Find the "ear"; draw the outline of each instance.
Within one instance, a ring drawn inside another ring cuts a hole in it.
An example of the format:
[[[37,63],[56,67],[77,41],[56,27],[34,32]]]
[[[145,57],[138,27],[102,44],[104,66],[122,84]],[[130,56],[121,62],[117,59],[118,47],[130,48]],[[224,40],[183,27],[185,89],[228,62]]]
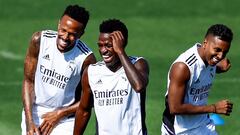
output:
[[[206,38],[205,38],[202,45],[203,48],[207,48],[206,47],[208,43],[208,39]]]
[[[80,32],[80,36],[82,36],[85,32],[85,30],[83,30]]]
[[[85,30],[81,30],[79,34],[79,37],[80,39],[85,32]]]
[[[60,19],[58,22],[58,30],[60,27]]]

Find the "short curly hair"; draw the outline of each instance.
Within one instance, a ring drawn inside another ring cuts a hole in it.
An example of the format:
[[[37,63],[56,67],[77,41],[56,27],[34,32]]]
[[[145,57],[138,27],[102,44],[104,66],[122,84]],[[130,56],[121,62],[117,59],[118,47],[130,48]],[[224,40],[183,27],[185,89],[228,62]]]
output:
[[[205,38],[209,35],[218,36],[219,38],[220,39],[229,43],[231,43],[232,39],[233,39],[233,35],[232,30],[225,25],[221,24],[215,24],[209,27],[205,36]]]
[[[86,27],[87,24],[89,19],[89,12],[83,7],[81,7],[77,5],[70,5],[68,6],[67,6],[62,16],[63,17],[65,15],[67,15],[73,19],[81,23]]]
[[[100,24],[99,29],[99,31],[102,33],[112,33],[114,31],[121,31],[122,35],[123,34],[125,41],[125,46],[127,45],[128,39],[128,30],[125,24],[124,23],[117,19],[109,19],[104,21]]]

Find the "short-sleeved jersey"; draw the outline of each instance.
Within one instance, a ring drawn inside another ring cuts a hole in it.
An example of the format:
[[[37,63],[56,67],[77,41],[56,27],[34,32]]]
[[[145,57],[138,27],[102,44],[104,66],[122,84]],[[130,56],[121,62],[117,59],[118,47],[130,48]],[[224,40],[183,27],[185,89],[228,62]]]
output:
[[[76,88],[79,83],[81,78],[81,74],[82,66],[87,56],[93,52],[83,42],[78,39],[75,43],[75,45],[69,52],[62,53],[58,50],[56,41],[57,37],[57,31],[46,30],[41,32],[41,36],[40,47],[37,66],[35,76],[35,84],[34,82],[36,98],[35,101],[36,106],[39,106],[49,108],[57,108],[71,105],[75,100],[75,92]]]
[[[91,64],[88,69],[88,77],[90,86],[94,99],[94,108],[96,115],[98,124],[97,131],[99,135],[143,135],[143,133],[146,133],[145,118],[145,93],[136,93],[129,82],[123,67],[121,67],[117,72],[113,72],[107,68],[105,63],[102,61],[95,64]],[[129,57],[133,65],[140,57]]]
[[[212,82],[215,76],[216,70],[216,66],[210,66],[209,64],[207,67],[199,55],[198,50],[198,48],[202,45],[198,43],[195,44],[195,45],[180,55],[173,63],[180,62],[186,64],[189,69],[190,73],[190,79],[187,84],[185,91],[184,99],[184,103],[198,106],[207,105],[207,101],[209,93],[210,87],[212,86]],[[168,91],[167,89],[165,104],[166,108],[163,114],[163,124],[162,128],[166,128],[164,130],[168,132],[168,134],[176,134],[199,127],[200,126],[209,122],[210,120],[208,116],[208,114],[186,115],[171,115],[169,111],[169,108],[167,100],[168,96]],[[169,72],[168,74],[168,90],[169,88],[170,81],[169,76]]]

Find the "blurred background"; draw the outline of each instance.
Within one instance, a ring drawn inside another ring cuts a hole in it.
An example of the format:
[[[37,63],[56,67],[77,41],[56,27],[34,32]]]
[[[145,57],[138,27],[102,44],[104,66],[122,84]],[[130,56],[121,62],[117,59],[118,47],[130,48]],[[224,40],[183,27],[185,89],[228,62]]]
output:
[[[66,6],[70,4],[78,4],[83,6],[90,11],[90,19],[82,40],[90,46],[99,60],[101,60],[96,44],[99,32],[98,27],[103,20],[111,18],[116,18],[122,20],[127,25],[129,32],[129,40],[127,48],[128,55],[143,56],[148,60],[150,67],[150,80],[147,92],[147,102],[146,106],[147,117],[146,119],[149,135],[159,135],[160,133],[162,114],[164,107],[164,96],[166,88],[167,73],[170,65],[177,56],[197,42],[201,43],[207,30],[210,25],[218,23],[222,23],[232,28],[234,35],[232,46],[227,56],[231,60],[232,66],[230,71],[223,74],[217,75],[210,94],[209,101],[210,104],[226,98],[231,100],[234,104],[234,108],[230,117],[222,116],[226,124],[216,127],[220,135],[240,135],[239,124],[239,120],[240,108],[239,109],[240,97],[239,87],[240,79],[239,70],[240,64],[238,59],[240,48],[239,43],[240,25],[240,16],[239,9],[240,1],[236,0],[227,1],[225,0],[180,0],[121,0],[117,1],[109,0],[57,0],[53,1],[45,0],[38,1],[26,0],[0,0],[0,76],[0,135],[18,135],[22,132],[20,125],[22,108],[21,91],[23,76],[23,64],[26,51],[32,34],[36,31],[48,29],[56,30],[58,22]],[[87,128],[86,135],[93,135],[95,129],[93,116]]]

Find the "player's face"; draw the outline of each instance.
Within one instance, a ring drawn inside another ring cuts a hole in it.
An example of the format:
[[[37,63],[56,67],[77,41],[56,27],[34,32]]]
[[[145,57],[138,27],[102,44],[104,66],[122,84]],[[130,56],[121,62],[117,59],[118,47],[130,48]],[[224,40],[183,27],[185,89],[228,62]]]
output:
[[[98,44],[97,42],[99,49],[100,55],[102,56],[103,60],[109,68],[111,68],[115,69],[119,68],[121,64],[119,58],[115,52],[113,48],[113,45],[112,40],[110,36],[110,33],[100,33],[98,41]]]
[[[84,32],[84,25],[81,23],[77,21],[66,15],[64,15],[59,22],[58,29],[57,47],[58,48],[60,52],[66,52],[70,50],[74,47],[76,40],[79,39]]]
[[[221,40],[216,36],[210,36],[207,38],[206,39],[204,43],[205,54],[205,58],[206,56],[205,60],[209,65],[213,66],[217,64],[219,62],[224,58],[225,58],[225,57],[229,50],[230,46],[230,44],[228,42]]]

